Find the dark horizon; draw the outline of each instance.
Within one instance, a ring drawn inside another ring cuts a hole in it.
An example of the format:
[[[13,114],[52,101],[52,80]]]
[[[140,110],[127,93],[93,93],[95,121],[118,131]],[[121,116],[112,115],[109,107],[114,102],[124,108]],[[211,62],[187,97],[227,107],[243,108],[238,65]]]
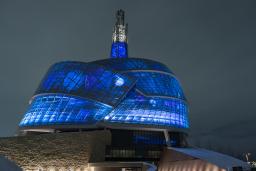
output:
[[[28,102],[33,94],[46,71],[53,63],[64,60],[91,61],[110,57],[110,51],[112,31],[115,20],[114,16],[116,11],[121,8],[125,10],[126,20],[129,24],[128,38],[129,42],[129,56],[156,60],[165,64],[172,69],[181,83],[186,96],[189,102],[190,112],[190,141],[194,144],[226,152],[231,151],[239,154],[250,151],[256,159],[256,135],[256,117],[255,113],[256,109],[254,96],[256,95],[254,74],[256,73],[256,25],[255,21],[256,13],[256,1],[183,1],[158,1],[154,3],[146,1],[127,2],[122,0],[98,1],[77,1],[70,3],[66,1],[11,1],[1,0],[0,5],[0,42],[1,68],[1,121],[0,137],[14,135],[20,121],[28,106]]]

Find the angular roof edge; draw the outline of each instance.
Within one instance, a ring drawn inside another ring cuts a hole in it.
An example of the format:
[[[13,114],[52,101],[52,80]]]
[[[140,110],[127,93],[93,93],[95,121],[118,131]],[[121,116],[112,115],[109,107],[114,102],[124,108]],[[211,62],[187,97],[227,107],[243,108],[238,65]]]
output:
[[[241,167],[247,169],[251,168],[250,167],[247,163],[243,161],[227,155],[220,153],[204,149],[192,147],[186,148],[173,148],[172,147],[168,148],[168,149],[176,151],[193,157],[203,160],[218,166],[224,169],[228,169],[226,170],[232,169],[232,167]]]

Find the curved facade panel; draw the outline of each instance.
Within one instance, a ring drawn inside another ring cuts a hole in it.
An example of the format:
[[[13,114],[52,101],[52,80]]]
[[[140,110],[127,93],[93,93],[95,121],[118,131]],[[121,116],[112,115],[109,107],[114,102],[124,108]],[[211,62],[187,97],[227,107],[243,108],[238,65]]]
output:
[[[101,60],[88,63],[76,62],[61,62],[52,66],[40,84],[29,108],[21,122],[19,127],[28,127],[59,125],[68,125],[73,127],[80,126],[96,126],[96,123],[111,125],[115,123],[122,124],[126,124],[147,125],[151,127],[180,128],[189,128],[188,117],[188,108],[184,94],[180,85],[173,73],[167,67],[160,63],[151,60],[132,58],[114,58],[106,60]]]
[[[176,78],[169,74],[165,74],[156,72],[130,72],[126,74],[128,74],[133,77],[137,78],[136,86],[136,90],[137,89],[145,95],[150,96],[162,96],[173,97],[185,100],[185,97],[183,92]]]
[[[52,93],[61,93],[74,95],[87,98],[107,104],[112,106],[116,106],[120,101],[134,85],[136,80],[133,78],[124,74],[121,74],[101,66],[93,64],[78,62],[62,62],[54,65],[50,68],[47,74],[41,83],[35,94]]]
[[[75,124],[94,124],[98,121],[105,117],[112,109],[112,107],[103,104],[77,97],[59,94],[50,94],[46,95],[36,96],[30,106],[24,117],[20,123],[20,126],[27,126],[52,125]]]
[[[109,114],[104,118],[105,123],[106,122],[128,123],[137,124],[141,124],[150,125],[165,126],[179,128],[189,128],[188,117],[188,111],[187,104],[183,101],[178,100],[170,98],[166,99],[160,98],[155,98],[145,97],[133,91],[126,99],[119,104],[117,108],[116,108]]]

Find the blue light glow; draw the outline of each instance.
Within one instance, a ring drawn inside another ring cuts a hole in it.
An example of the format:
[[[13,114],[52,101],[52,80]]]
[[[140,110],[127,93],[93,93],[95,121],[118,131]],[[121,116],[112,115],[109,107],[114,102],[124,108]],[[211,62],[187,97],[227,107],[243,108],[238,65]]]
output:
[[[30,106],[20,124],[21,127],[26,126],[49,125],[61,125],[66,124],[75,125],[80,123],[86,125],[94,125],[98,122],[109,123],[140,124],[144,125],[183,128],[189,128],[188,115],[188,108],[185,96],[178,81],[170,70],[162,64],[151,60],[132,58],[121,58],[119,59],[112,59],[90,62],[92,63],[72,62],[63,62],[55,64],[51,67],[39,86],[37,90]]]
[[[112,109],[112,107],[81,98],[58,94],[52,95],[44,95],[35,97],[33,101],[21,122],[19,126],[29,126],[42,125],[63,124],[94,124],[100,120],[108,114]]]
[[[84,80],[84,76],[82,72],[80,71],[72,71],[68,72],[64,79],[63,84],[63,88],[66,89],[69,93],[72,89],[73,91],[79,89],[82,85]]]
[[[156,106],[156,101],[154,99],[150,99],[149,103],[150,102],[151,105],[152,103],[152,106]]]
[[[95,61],[93,63],[107,67],[111,68],[118,71],[123,71],[140,70],[151,70],[167,72],[168,73],[173,74],[171,70],[167,67],[161,63],[147,59],[139,58],[134,58],[128,57],[130,58],[114,58],[106,59]]]
[[[125,74],[121,74],[105,68],[101,66],[92,64],[73,62],[64,62],[55,64],[51,67],[36,92],[36,94],[49,93],[61,93],[70,94],[83,97],[101,102],[113,106],[117,105],[128,92],[132,85],[133,86],[135,82],[134,78]]]
[[[189,128],[188,117],[188,109],[186,103],[182,101],[175,99],[150,98],[144,97],[135,92],[131,92],[131,94],[114,109],[111,113],[107,115],[104,119],[107,122],[127,123],[138,124],[153,125],[173,127],[182,128]]]
[[[159,145],[166,145],[166,141],[163,137],[162,139],[156,137],[152,138],[148,136],[139,135],[135,135],[133,138],[133,142],[136,144],[140,144],[140,143],[144,144]]]
[[[136,83],[136,88],[142,92],[143,94],[151,96],[166,96],[179,98],[185,100],[185,97],[180,85],[179,84],[175,77],[165,74],[154,72],[129,72],[129,75],[133,76],[138,79]]]
[[[124,79],[119,77],[116,79],[115,85],[118,86],[122,86],[124,83]]]
[[[111,57],[114,58],[127,58],[128,56],[128,50],[127,46],[128,46],[126,42],[114,42],[112,43],[111,52]]]

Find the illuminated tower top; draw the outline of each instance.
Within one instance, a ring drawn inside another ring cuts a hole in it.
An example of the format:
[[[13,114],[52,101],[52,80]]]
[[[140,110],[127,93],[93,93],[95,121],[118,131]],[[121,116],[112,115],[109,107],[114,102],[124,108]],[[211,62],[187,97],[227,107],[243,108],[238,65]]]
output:
[[[127,40],[128,24],[125,24],[125,22],[124,18],[125,12],[121,9],[116,12],[116,22],[114,26],[112,38],[111,54],[111,58],[124,58],[128,57],[128,47]]]

